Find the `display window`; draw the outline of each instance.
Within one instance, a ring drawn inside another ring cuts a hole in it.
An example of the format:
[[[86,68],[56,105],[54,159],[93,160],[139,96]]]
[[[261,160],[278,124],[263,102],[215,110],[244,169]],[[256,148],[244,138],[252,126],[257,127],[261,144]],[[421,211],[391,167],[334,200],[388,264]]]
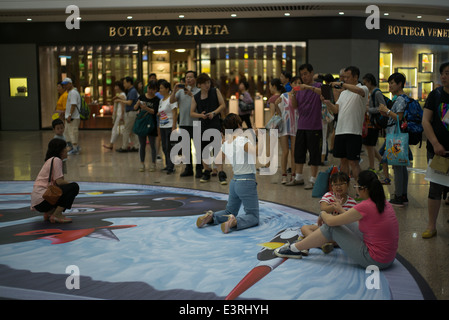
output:
[[[440,85],[439,65],[449,60],[449,45],[414,44],[392,43],[380,43],[379,66],[379,87],[384,94],[388,95],[388,77],[394,72],[399,72],[405,75],[406,81],[404,92],[423,104],[428,95],[432,90]]]

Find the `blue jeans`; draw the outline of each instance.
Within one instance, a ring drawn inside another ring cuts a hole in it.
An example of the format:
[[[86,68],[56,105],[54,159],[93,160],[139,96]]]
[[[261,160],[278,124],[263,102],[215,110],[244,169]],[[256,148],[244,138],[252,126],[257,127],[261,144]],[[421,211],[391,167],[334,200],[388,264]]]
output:
[[[231,229],[235,230],[239,230],[255,226],[259,224],[259,206],[257,190],[257,182],[254,174],[245,174],[243,175],[234,175],[234,176],[230,183],[228,203],[225,210],[219,211],[214,213],[213,220],[213,224],[220,224],[227,221],[229,219],[225,215],[233,214],[236,218],[237,222],[237,226]],[[242,203],[245,213],[244,215],[238,215]]]

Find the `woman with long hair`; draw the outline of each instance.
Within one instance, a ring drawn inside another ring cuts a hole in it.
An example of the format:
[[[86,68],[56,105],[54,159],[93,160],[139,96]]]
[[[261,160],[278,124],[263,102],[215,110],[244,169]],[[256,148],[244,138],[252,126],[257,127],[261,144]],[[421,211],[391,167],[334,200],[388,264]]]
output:
[[[79,188],[78,184],[74,182],[70,183],[64,179],[63,168],[63,160],[67,158],[67,145],[65,141],[61,139],[55,138],[49,142],[44,164],[35,181],[31,195],[31,209],[44,213],[44,220],[53,223],[67,223],[72,222],[72,219],[65,217],[62,213],[67,209],[71,209],[73,203],[75,198],[79,192]],[[62,190],[62,194],[54,206],[42,198],[43,195],[50,184],[58,186]],[[51,182],[48,181],[51,174]]]
[[[324,224],[303,240],[290,245],[285,245],[275,250],[275,254],[280,257],[301,259],[302,255],[301,251],[312,248],[320,247],[325,243],[332,241],[337,242],[341,249],[358,264],[365,268],[370,265],[374,265],[381,269],[387,268],[394,262],[398,246],[399,232],[397,219],[392,205],[386,200],[383,188],[376,174],[369,170],[365,170],[359,174],[356,187],[359,194],[364,200],[349,210],[339,215],[333,215],[322,210],[320,214]]]

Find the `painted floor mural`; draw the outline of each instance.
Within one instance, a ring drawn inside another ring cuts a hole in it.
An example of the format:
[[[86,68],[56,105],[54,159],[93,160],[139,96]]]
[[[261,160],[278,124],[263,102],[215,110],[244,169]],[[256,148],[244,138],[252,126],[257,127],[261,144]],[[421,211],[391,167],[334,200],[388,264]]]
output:
[[[222,299],[263,299],[276,300],[317,299],[348,300],[433,299],[433,294],[427,284],[408,262],[399,255],[391,268],[380,272],[377,281],[377,288],[373,288],[371,274],[356,265],[339,248],[326,255],[319,249],[311,249],[309,256],[300,260],[282,259],[275,256],[273,250],[277,244],[297,240],[302,225],[316,223],[316,215],[283,205],[261,201],[260,226],[224,235],[218,225],[199,229],[195,225],[197,217],[208,210],[218,211],[226,206],[227,194],[169,187],[106,183],[79,183],[81,190],[73,208],[65,213],[74,220],[69,224],[51,224],[29,208],[33,182],[2,181],[0,185],[0,298],[43,299],[47,297],[61,299],[187,299],[191,300]],[[73,288],[77,282],[80,288]]]

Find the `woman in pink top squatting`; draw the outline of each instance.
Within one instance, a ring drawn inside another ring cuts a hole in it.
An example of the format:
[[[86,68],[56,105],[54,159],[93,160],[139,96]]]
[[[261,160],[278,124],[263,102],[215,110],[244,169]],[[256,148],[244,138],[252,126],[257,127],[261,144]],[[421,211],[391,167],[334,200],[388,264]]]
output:
[[[376,174],[366,169],[359,174],[356,187],[360,196],[365,200],[347,211],[338,215],[333,215],[321,210],[320,216],[325,224],[301,241],[291,244],[287,244],[275,250],[275,254],[280,257],[302,259],[302,250],[319,247],[330,241],[335,241],[346,254],[358,264],[365,268],[371,265],[375,265],[380,269],[386,269],[394,262],[398,246],[399,232],[398,224],[394,210],[391,204],[386,201],[383,188]],[[358,228],[353,223],[358,221]]]

